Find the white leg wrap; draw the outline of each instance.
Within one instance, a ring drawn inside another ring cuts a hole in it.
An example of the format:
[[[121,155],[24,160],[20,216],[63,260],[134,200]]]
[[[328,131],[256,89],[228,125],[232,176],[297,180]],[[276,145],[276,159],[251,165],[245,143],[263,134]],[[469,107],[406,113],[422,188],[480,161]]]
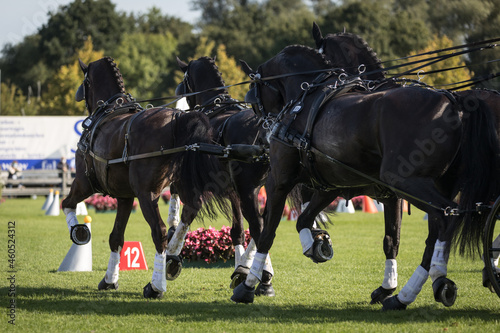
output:
[[[189,225],[185,225],[184,223],[180,222],[179,223],[172,238],[168,243],[167,250],[167,254],[172,255],[179,255],[184,245],[185,240],[187,233],[189,230]]]
[[[244,254],[242,256],[239,264],[245,267],[251,267],[252,263],[253,263],[256,252],[257,251],[255,242],[253,238],[252,238],[248,245],[246,250]]]
[[[66,220],[69,231],[71,232],[71,229],[73,226],[78,224],[78,221],[76,215],[76,211],[75,209],[65,208],[63,211],[66,216]]]
[[[244,246],[240,244],[235,246],[235,268],[237,268],[240,264],[241,266],[241,261],[243,254],[244,256],[245,251]]]
[[[274,271],[271,262],[270,256],[268,253],[264,264],[263,270],[264,270],[268,272],[273,276],[274,276]]]
[[[416,270],[397,296],[400,302],[407,305],[413,302],[416,298],[429,276],[429,274],[422,266],[418,266]]]
[[[246,285],[250,287],[254,287],[262,278],[262,274],[266,259],[268,255],[266,252],[266,254],[257,252],[255,255],[252,265],[250,269],[250,274],[248,274],[246,281]]]
[[[314,242],[312,235],[311,230],[307,228],[303,228],[299,233],[299,236],[303,251],[303,253],[306,253],[312,246]]]
[[[166,257],[166,253],[164,252],[161,254],[157,252],[155,255],[154,265],[154,269],[152,277],[152,286],[155,291],[160,292],[165,292],[167,287],[165,267]]]
[[[383,288],[388,289],[392,289],[397,287],[397,280],[398,276],[397,271],[397,263],[395,259],[387,259],[385,262],[385,266],[384,279],[382,285]]]
[[[447,264],[449,257],[449,253],[445,251],[446,247],[446,242],[442,242],[437,239],[435,246],[431,262],[429,273],[430,277],[433,282],[438,278],[442,276],[447,276]]]
[[[177,227],[179,223],[180,219],[180,200],[178,194],[172,194],[170,199],[168,215],[167,222],[170,228],[171,227]]]
[[[105,282],[109,284],[113,284],[118,282],[119,276],[119,269],[120,257],[121,247],[120,249],[119,247],[118,252],[111,252],[105,277]]]
[[[500,251],[493,251],[492,256],[493,261],[495,266],[498,266],[498,264],[500,256]],[[492,247],[495,248],[500,248],[500,235],[498,235],[494,241],[492,243]]]

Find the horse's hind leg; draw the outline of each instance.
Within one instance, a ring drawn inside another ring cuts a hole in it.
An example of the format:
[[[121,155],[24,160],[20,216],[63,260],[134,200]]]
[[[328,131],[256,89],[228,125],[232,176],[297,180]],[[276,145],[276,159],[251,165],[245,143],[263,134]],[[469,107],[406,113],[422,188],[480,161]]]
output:
[[[383,247],[386,258],[385,265],[384,278],[381,286],[371,293],[371,304],[382,303],[387,298],[391,296],[397,287],[397,264],[396,259],[399,248],[402,211],[402,199],[398,199],[397,197],[393,197],[383,200],[384,208],[385,234],[383,242]]]
[[[133,205],[134,198],[117,198],[117,212],[113,229],[109,237],[109,244],[111,252],[106,273],[104,277],[98,285],[98,290],[118,289],[120,253],[124,243],[124,235]]]

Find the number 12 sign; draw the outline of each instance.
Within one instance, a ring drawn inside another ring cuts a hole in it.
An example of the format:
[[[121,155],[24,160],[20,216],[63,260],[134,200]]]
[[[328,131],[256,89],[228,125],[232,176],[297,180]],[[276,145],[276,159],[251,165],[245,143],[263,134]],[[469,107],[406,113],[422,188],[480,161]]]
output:
[[[148,270],[148,267],[145,258],[141,242],[137,241],[125,241],[121,252],[119,268],[121,271],[128,270]]]

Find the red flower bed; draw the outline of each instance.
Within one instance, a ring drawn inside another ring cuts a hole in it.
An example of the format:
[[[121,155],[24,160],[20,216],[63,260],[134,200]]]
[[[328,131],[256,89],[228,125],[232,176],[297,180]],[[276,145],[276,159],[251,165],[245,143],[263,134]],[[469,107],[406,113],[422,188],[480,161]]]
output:
[[[94,207],[96,211],[100,212],[109,211],[113,211],[117,209],[117,199],[109,196],[103,196],[100,194],[95,194],[88,198],[84,201],[87,206],[92,206]],[[138,203],[134,200],[133,205],[133,209],[134,211],[137,207]]]
[[[208,263],[213,263],[223,259],[224,262],[234,257],[234,248],[232,244],[232,240],[230,234],[231,227],[227,226],[223,226],[220,231],[210,226],[208,229],[200,228],[196,230],[188,232],[183,249],[181,254],[186,260],[190,261],[203,260]],[[250,240],[249,230],[245,230],[245,248]]]

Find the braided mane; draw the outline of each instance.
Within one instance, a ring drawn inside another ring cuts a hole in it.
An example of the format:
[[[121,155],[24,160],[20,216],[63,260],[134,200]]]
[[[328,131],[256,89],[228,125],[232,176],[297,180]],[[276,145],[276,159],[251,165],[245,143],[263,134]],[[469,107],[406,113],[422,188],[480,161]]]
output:
[[[358,34],[343,32],[333,34],[329,34],[323,39],[329,39],[338,40],[338,38],[345,38],[351,40],[351,45],[353,45],[365,52],[364,54],[368,57],[372,59],[372,64],[376,66],[377,68],[381,69],[383,68],[382,64],[381,59],[379,59],[376,53],[361,36],[357,35]]]
[[[320,53],[314,48],[308,46],[302,45],[291,45],[284,48],[280,53],[288,55],[282,58],[287,65],[292,65],[292,61],[289,56],[294,54],[298,52],[318,59],[318,61],[328,67],[331,67],[331,63],[324,54]]]
[[[205,68],[208,67],[210,71],[211,70],[212,70],[216,77],[214,78],[217,80],[221,87],[223,87],[226,85],[221,73],[219,70],[218,66],[216,65],[215,60],[211,58],[206,56],[203,56],[196,60],[203,64]],[[227,89],[224,89],[224,93],[228,93]]]
[[[121,93],[125,93],[125,90],[124,83],[122,75],[113,58],[109,57],[104,57],[103,59],[108,65],[113,72],[116,80],[116,82]]]

